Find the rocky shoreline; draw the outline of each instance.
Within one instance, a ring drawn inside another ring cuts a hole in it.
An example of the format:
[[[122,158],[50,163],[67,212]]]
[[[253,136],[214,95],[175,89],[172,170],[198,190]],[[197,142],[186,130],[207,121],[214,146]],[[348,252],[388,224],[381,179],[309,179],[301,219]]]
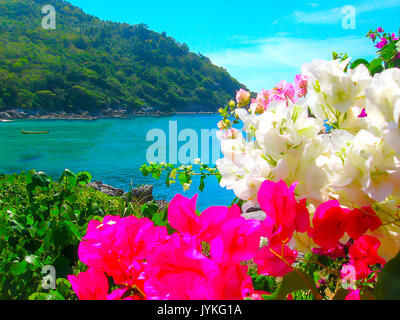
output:
[[[217,114],[217,112],[171,112],[151,111],[141,110],[129,113],[125,110],[121,110],[109,109],[104,110],[97,115],[90,114],[89,112],[74,113],[60,112],[49,113],[47,112],[28,112],[24,110],[14,109],[12,110],[0,111],[0,120],[12,120],[35,119],[60,120],[94,120],[108,118],[113,118],[128,119],[138,117],[164,117],[176,115],[186,115],[209,114]]]
[[[109,196],[116,197],[122,197],[131,202],[136,202],[141,205],[154,200],[158,205],[161,209],[168,208],[169,202],[162,200],[155,200],[153,196],[153,185],[146,185],[138,187],[133,189],[129,192],[125,192],[125,191],[106,184],[103,184],[102,181],[93,181],[87,185],[87,186],[105,194]]]

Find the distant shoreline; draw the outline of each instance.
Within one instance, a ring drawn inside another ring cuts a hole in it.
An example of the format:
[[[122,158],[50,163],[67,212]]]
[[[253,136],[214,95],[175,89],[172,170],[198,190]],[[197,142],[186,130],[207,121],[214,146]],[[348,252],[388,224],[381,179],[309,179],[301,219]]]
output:
[[[31,115],[20,113],[13,111],[7,111],[5,112],[0,112],[0,122],[6,122],[18,120],[83,120],[87,120],[110,119],[130,119],[140,117],[168,117],[176,115],[209,115],[218,114],[218,112],[175,112],[171,113],[153,112],[124,115],[119,114],[109,115],[94,116],[87,114],[78,114],[56,113],[40,115]]]

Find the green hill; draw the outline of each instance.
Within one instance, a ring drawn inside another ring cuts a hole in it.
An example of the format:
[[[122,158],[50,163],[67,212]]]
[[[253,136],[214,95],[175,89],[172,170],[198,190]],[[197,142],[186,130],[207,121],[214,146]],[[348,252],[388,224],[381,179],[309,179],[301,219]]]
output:
[[[133,25],[104,21],[85,13],[80,9],[67,2],[59,0],[17,0],[0,0],[0,112],[18,108],[28,112],[55,113],[59,112],[80,113],[87,111],[95,116],[107,109],[124,109],[131,113],[154,111],[166,112],[185,111],[213,111],[225,104],[242,85],[230,76],[225,69],[213,65],[207,57],[191,52],[186,44],[180,44],[164,32],[160,34],[152,31],[144,24]],[[48,4],[54,5],[57,13],[57,20],[56,30],[42,28],[42,7]]]

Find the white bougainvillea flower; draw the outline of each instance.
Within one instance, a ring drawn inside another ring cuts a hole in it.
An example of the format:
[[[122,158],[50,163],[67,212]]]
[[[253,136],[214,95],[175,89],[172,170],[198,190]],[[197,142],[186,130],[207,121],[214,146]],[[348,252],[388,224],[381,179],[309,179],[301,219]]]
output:
[[[353,106],[361,106],[365,105],[365,90],[369,85],[372,80],[368,70],[363,64],[354,69],[345,73],[345,69],[348,64],[350,59],[343,61],[338,60],[328,61],[316,60],[309,64],[303,65],[301,73],[309,77],[307,102],[312,112],[321,120],[334,119],[338,118],[339,113],[345,113]]]
[[[376,136],[365,130],[361,130],[355,136],[344,130],[337,130],[331,135],[330,142],[330,150],[326,154],[319,157],[317,162],[327,173],[330,181],[329,186],[337,195],[332,197],[336,198],[346,205],[357,206],[365,206],[377,201],[383,201],[398,188],[398,182],[400,171],[399,161],[391,148],[387,145],[383,139]]]
[[[303,66],[303,90],[300,99],[293,101],[289,99],[271,99],[271,91],[264,90],[254,99],[249,109],[241,108],[235,110],[237,116],[244,123],[243,132],[222,130],[218,133],[224,158],[218,161],[217,165],[222,177],[221,186],[234,191],[237,197],[247,202],[246,207],[256,204],[258,189],[264,180],[278,181],[283,180],[289,185],[297,181],[296,195],[307,198],[310,204],[316,206],[328,200],[336,199],[344,206],[350,208],[359,208],[389,201],[393,197],[400,198],[400,69],[391,69],[376,75],[372,78],[364,65],[347,70],[349,60],[323,61],[319,60]]]
[[[399,127],[400,121],[400,69],[394,68],[385,71],[379,74],[376,74],[370,87],[366,91],[368,101],[367,102],[366,111],[368,115],[367,120],[372,130],[376,132],[380,131],[385,138],[387,143],[400,155],[400,131]]]

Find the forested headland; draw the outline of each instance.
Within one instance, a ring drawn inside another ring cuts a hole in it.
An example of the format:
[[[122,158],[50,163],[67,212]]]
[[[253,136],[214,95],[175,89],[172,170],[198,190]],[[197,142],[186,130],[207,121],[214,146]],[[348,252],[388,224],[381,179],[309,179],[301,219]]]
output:
[[[0,0],[0,112],[14,109],[29,114],[45,114],[57,113],[98,115],[118,112],[125,114],[215,111],[235,95],[235,91],[244,86],[229,75],[225,69],[213,65],[207,57],[191,52],[187,44],[177,42],[165,32],[159,33],[152,31],[143,23],[135,25],[100,20],[65,1]],[[42,6],[51,4],[56,10],[56,29],[42,29]]]

